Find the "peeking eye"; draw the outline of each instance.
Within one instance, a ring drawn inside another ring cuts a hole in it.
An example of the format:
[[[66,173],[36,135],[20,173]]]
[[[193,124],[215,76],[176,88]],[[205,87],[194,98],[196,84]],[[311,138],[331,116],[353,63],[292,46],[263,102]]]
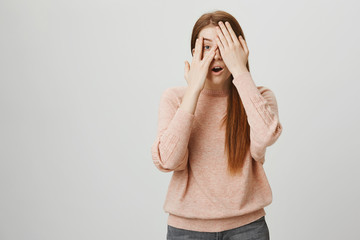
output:
[[[206,45],[203,47],[207,50],[210,48],[207,49],[205,48],[210,46]]]

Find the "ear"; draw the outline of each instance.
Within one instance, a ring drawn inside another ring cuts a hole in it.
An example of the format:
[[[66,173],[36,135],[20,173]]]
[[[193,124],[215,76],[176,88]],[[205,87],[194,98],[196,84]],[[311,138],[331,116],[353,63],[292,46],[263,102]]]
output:
[[[192,56],[194,56],[195,48],[193,48],[192,51]]]

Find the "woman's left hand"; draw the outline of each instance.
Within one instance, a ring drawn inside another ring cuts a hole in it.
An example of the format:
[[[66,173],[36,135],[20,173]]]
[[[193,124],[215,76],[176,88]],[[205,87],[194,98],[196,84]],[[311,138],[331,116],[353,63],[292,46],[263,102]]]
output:
[[[235,78],[240,74],[244,72],[249,72],[246,66],[247,60],[248,62],[249,51],[246,43],[242,36],[237,37],[231,26],[229,22],[225,22],[225,26],[222,21],[219,21],[220,28],[216,25],[216,30],[218,35],[216,38],[216,42],[219,47],[222,59],[233,76]]]

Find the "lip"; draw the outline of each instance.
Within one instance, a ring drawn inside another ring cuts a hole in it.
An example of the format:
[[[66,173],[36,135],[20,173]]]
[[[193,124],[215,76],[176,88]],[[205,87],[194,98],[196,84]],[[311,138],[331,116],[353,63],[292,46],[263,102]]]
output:
[[[221,65],[214,65],[209,69],[213,69],[215,67],[221,67],[223,69],[225,68]]]
[[[218,75],[223,74],[221,73],[225,70],[224,69],[223,67],[222,70],[218,72],[215,72],[211,70],[212,74],[214,75]]]

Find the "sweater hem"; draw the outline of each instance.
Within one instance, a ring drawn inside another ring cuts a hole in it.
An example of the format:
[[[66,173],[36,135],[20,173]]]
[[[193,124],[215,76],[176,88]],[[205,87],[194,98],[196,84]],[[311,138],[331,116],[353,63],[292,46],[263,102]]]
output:
[[[247,214],[233,217],[216,219],[203,219],[187,218],[179,216],[169,213],[168,218],[167,224],[173,227],[188,230],[204,232],[219,232],[224,231],[243,226],[252,222],[266,215],[264,208],[255,211]]]

